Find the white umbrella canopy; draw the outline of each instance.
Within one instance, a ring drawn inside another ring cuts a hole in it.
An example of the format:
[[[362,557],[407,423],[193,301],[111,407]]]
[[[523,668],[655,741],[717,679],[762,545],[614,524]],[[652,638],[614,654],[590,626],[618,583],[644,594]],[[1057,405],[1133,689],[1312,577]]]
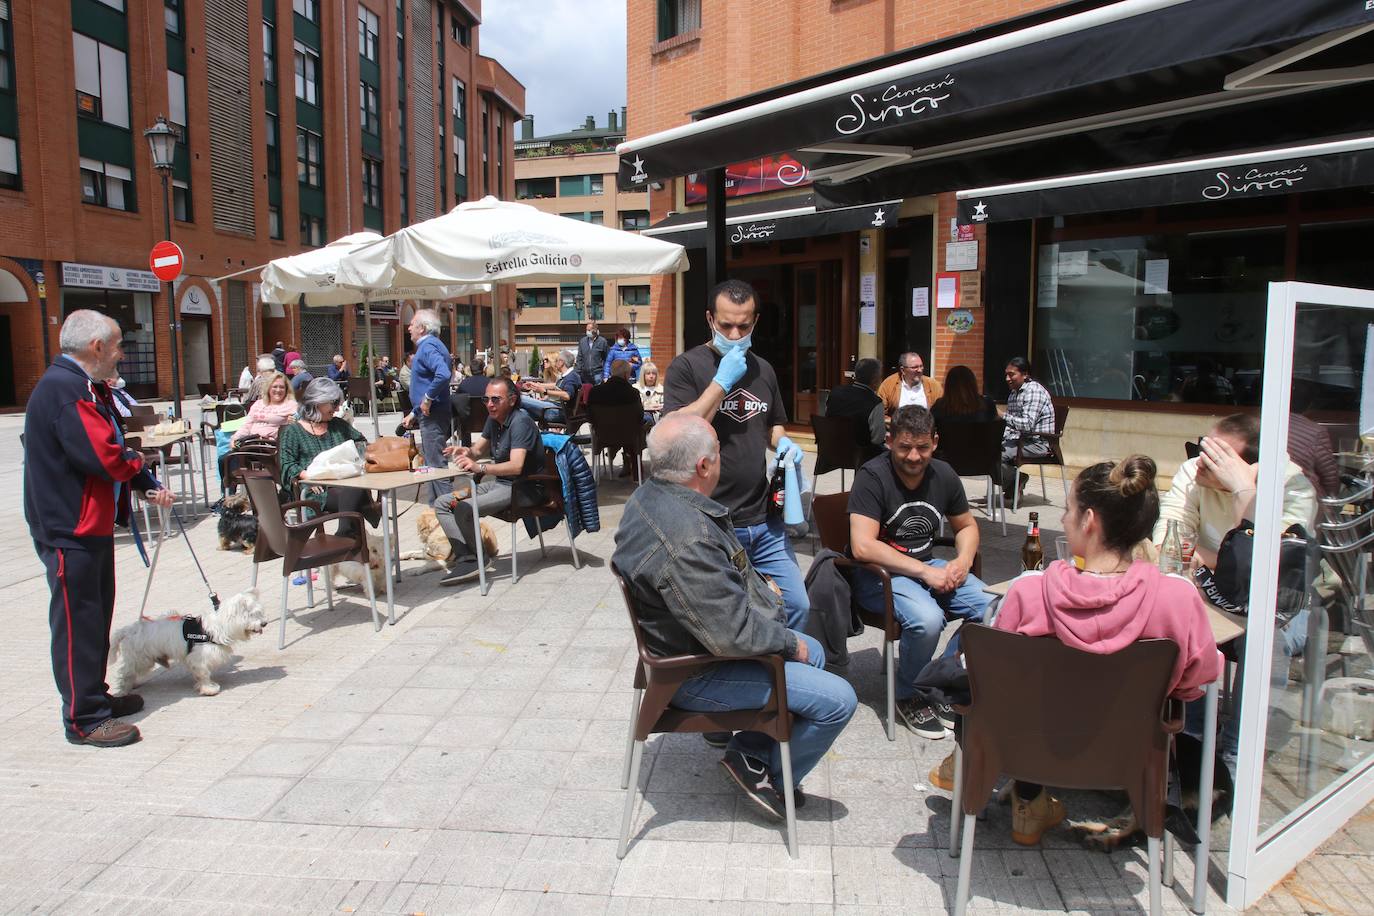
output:
[[[681,272],[689,267],[685,249],[679,244],[546,213],[526,204],[502,201],[490,196],[460,205],[448,213],[397,231],[379,243],[352,248],[338,264],[338,283],[363,289],[511,281],[550,281],[587,277],[620,277]]]
[[[375,232],[365,231],[346,235],[321,248],[273,260],[263,268],[261,294],[265,302],[284,305],[297,303],[304,296],[304,305],[316,307],[345,305],[368,301],[381,301],[397,299],[446,299],[491,291],[488,284],[450,284],[438,286],[372,288],[364,291],[356,287],[339,285],[335,280],[341,258],[360,247],[381,242],[383,237]]]

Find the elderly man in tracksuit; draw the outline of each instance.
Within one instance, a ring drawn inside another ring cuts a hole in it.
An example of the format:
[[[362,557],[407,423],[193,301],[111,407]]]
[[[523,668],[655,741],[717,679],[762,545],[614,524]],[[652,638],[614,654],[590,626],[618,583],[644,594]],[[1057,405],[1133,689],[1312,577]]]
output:
[[[418,426],[421,434],[421,449],[426,466],[437,468],[448,467],[443,451],[452,432],[452,414],[449,384],[452,370],[450,354],[438,335],[441,324],[436,313],[429,308],[416,311],[407,329],[415,346],[411,368],[410,397],[413,411],[407,421],[408,426]],[[431,482],[431,501],[443,497],[445,488],[451,491],[452,482]]]
[[[122,331],[114,320],[92,310],[76,310],[65,320],[60,333],[61,354],[39,380],[26,406],[24,442],[24,513],[51,589],[50,612],[52,670],[62,701],[62,719],[69,742],[107,748],[138,742],[139,729],[117,718],[137,712],[144,704],[139,696],[109,697],[105,676],[115,595],[113,525],[130,523],[132,490],[138,490],[158,506],[171,506],[172,499],[145,467],[140,453],[125,446],[109,390],[102,380],[114,376],[121,356]]]

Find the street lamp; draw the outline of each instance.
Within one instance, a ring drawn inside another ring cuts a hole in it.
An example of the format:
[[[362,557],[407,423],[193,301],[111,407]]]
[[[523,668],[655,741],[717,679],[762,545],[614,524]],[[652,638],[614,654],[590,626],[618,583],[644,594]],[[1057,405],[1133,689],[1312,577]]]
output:
[[[180,132],[159,115],[154,126],[145,130],[144,135],[148,142],[153,165],[161,177],[164,215],[165,239],[171,242],[171,215],[169,182],[174,162],[176,144],[180,138]],[[182,391],[179,361],[178,325],[175,307],[172,283],[168,281],[166,290],[170,333],[173,417],[180,418]]]
[[[630,326],[630,335],[632,343],[636,339],[637,335],[636,329],[637,309],[632,306],[628,310],[628,314]]]

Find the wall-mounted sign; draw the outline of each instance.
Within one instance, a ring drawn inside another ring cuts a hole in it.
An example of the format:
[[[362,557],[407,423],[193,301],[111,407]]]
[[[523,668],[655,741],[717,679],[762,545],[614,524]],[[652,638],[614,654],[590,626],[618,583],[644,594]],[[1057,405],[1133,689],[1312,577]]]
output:
[[[960,304],[964,307],[979,307],[983,304],[981,300],[981,284],[982,274],[976,271],[959,273],[960,295]]]
[[[725,192],[728,199],[766,192],[805,186],[811,184],[807,168],[792,156],[784,153],[730,165],[725,167]],[[689,205],[705,202],[707,195],[705,175],[694,173],[687,176],[684,182],[684,202]]]
[[[966,334],[975,325],[975,319],[971,310],[962,308],[950,311],[945,320],[947,328],[957,335]]]
[[[978,241],[960,241],[946,243],[946,271],[958,272],[978,270]]]
[[[141,291],[155,293],[160,291],[161,283],[150,271],[64,262],[62,266],[62,285],[68,287]]]
[[[951,273],[936,273],[936,307],[939,310],[959,308],[959,278],[957,274]]]
[[[187,286],[181,294],[179,302],[180,314],[185,315],[211,316],[211,306],[209,299],[204,290],[196,286]]]

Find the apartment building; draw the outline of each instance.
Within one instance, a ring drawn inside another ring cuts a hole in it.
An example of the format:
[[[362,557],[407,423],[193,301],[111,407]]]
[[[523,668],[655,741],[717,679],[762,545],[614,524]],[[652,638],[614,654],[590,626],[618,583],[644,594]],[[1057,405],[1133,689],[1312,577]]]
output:
[[[124,378],[137,397],[165,397],[171,393],[170,301],[177,317],[184,391],[232,383],[252,357],[281,339],[302,346],[312,367],[323,367],[336,351],[355,361],[364,341],[358,309],[269,308],[258,299],[255,266],[359,231],[390,232],[487,193],[509,198],[514,192],[513,125],[523,113],[524,87],[501,63],[480,54],[480,0],[53,0],[0,0],[0,406],[22,405],[56,344],[62,316],[77,308],[94,308],[116,317],[125,331]],[[171,237],[186,251],[186,269],[170,291],[148,272],[148,250],[165,235],[161,183],[141,133],[161,115],[181,133],[171,178]],[[506,334],[516,296],[507,292],[443,305],[447,339],[461,353]],[[381,303],[371,350],[399,358],[407,344],[402,330],[416,303]]]

